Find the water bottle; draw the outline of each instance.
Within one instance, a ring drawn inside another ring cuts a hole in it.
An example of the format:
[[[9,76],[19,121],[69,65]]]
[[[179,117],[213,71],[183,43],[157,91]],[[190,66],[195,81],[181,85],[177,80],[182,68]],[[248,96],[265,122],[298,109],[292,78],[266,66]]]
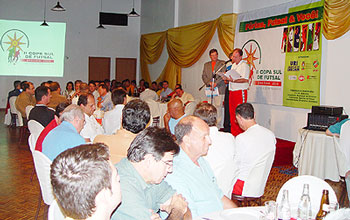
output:
[[[288,190],[283,190],[283,195],[281,203],[278,207],[278,220],[290,220],[291,218],[291,212],[289,200],[288,194]]]
[[[310,220],[311,218],[312,213],[311,204],[309,193],[309,184],[304,184],[303,189],[303,193],[301,197],[300,201],[298,205],[298,220]]]

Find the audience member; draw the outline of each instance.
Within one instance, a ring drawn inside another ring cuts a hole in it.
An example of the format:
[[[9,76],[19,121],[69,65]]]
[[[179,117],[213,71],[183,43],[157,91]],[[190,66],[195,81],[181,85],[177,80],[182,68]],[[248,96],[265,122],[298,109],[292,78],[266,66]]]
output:
[[[48,102],[48,107],[55,109],[58,104],[63,102],[67,102],[67,99],[63,96],[59,94],[61,93],[60,84],[57,82],[52,82],[51,84],[50,82],[51,98],[49,104]]]
[[[94,96],[95,102],[96,104],[98,101],[98,97],[100,96],[96,88],[94,81],[90,81],[88,85],[89,87],[89,93],[90,93]]]
[[[35,107],[30,111],[28,120],[34,120],[38,122],[44,127],[46,127],[54,118],[55,113],[54,110],[48,108],[47,105],[50,101],[51,93],[49,88],[45,86],[40,86],[35,89],[35,98],[37,102]]]
[[[85,94],[89,93],[89,87],[87,83],[83,82],[81,82],[79,86],[79,92],[76,92],[73,98],[72,99],[72,104],[78,104],[79,97],[81,94]]]
[[[98,123],[93,115],[94,112],[96,108],[95,101],[93,95],[89,93],[84,93],[86,94],[81,94],[79,97],[78,104],[82,109],[84,113],[85,121],[84,128],[80,131],[80,135],[88,142],[92,142],[96,136],[104,133],[103,130],[102,126]]]
[[[146,102],[139,100],[132,100],[123,107],[122,114],[122,128],[118,130],[115,134],[111,135],[99,135],[94,139],[94,143],[101,142],[106,144],[110,149],[111,155],[111,159],[114,164],[118,162],[127,155],[127,149],[129,148],[130,144],[139,132],[145,129],[150,120],[150,111],[149,107]]]
[[[168,85],[168,81],[163,81],[162,87],[163,85],[163,90],[160,94],[160,98],[162,99],[166,99],[168,96],[172,91],[173,90],[169,88]]]
[[[136,80],[134,85],[130,84],[130,80],[129,79],[125,79],[123,82],[123,85],[126,91],[129,96],[133,96],[134,95],[134,91],[136,87]]]
[[[101,109],[102,111],[106,112],[112,110],[113,106],[113,104],[111,98],[111,94],[108,90],[108,87],[104,84],[100,84],[98,90],[100,97],[98,99],[97,107]]]
[[[151,89],[156,92],[158,91],[158,86],[156,81],[153,81],[151,85]]]
[[[63,94],[63,95],[67,100],[71,100],[75,92],[74,90],[74,86],[72,81],[69,81],[66,85],[66,89]]]
[[[175,95],[174,93],[173,98],[177,98],[181,100],[184,105],[185,106],[190,102],[194,101],[194,97],[189,93],[185,92],[182,88],[181,84],[177,84],[177,87],[175,89]]]
[[[83,82],[80,80],[76,80],[74,83],[74,89],[76,93],[79,93],[80,91],[80,84]],[[75,94],[74,95],[75,97]]]
[[[145,80],[143,79],[142,78],[139,82],[138,93],[141,94],[144,90],[145,92],[146,87],[145,86]],[[148,87],[149,89],[149,85],[148,83]]]
[[[231,198],[232,191],[234,183],[235,174],[234,161],[235,140],[232,134],[223,132],[220,132],[216,126],[217,120],[217,110],[214,105],[204,102],[197,105],[193,115],[198,117],[202,119],[209,126],[210,132],[209,136],[212,142],[207,154],[207,155],[203,157],[207,160],[213,171],[217,181],[219,187],[228,198]]]
[[[350,120],[350,119],[345,119],[341,121],[330,126],[329,127],[326,131],[326,134],[330,136],[335,136],[339,137],[341,130],[342,125],[346,122]]]
[[[85,122],[84,113],[80,107],[76,105],[71,104],[64,110],[60,118],[61,124],[56,127],[49,132],[44,140],[42,144],[42,151],[51,161],[59,154],[65,150],[85,143],[85,139],[79,134],[83,127]]]
[[[236,118],[237,122],[240,127],[244,132],[240,134],[236,137],[236,142],[235,163],[238,170],[238,175],[233,190],[233,194],[238,195],[242,195],[244,184],[249,174],[254,167],[257,162],[272,152],[275,154],[276,146],[276,140],[275,136],[272,131],[257,124],[255,120],[255,115],[253,106],[249,103],[244,103],[237,106],[236,111]]]
[[[11,113],[10,110],[10,98],[13,97],[18,97],[21,92],[21,81],[17,80],[13,82],[14,88],[14,89],[9,92],[8,95],[7,102],[6,106],[5,115],[9,113],[7,112]],[[11,121],[8,122],[12,125],[15,125],[16,123],[16,115],[12,113],[11,116]],[[6,120],[6,115],[5,117],[5,122]]]
[[[121,125],[122,115],[122,111],[126,103],[126,93],[124,90],[120,89],[116,89],[112,91],[112,101],[115,107],[111,110],[106,112],[102,120],[102,124],[104,131],[105,134],[110,135],[114,134],[118,130],[120,129]]]
[[[203,158],[207,153],[211,140],[209,136],[209,126],[202,120],[195,116],[187,116],[179,122],[175,129],[175,134],[177,141],[181,148],[178,156],[174,157],[173,173],[169,174],[165,179],[176,191],[184,196],[186,200],[194,218],[208,213],[220,211],[224,209],[237,207],[230,199],[226,197],[216,183],[216,179],[207,161]]]
[[[161,91],[162,93],[164,89],[163,88],[163,82],[159,82],[157,92],[157,93],[160,98]]]
[[[15,104],[16,109],[21,113],[22,117],[26,119],[26,112],[25,110],[28,105],[30,105],[35,106],[36,102],[35,98],[34,97],[35,88],[32,82],[25,82],[22,84],[22,88],[23,92],[17,97]],[[25,119],[24,121],[26,121]]]
[[[8,95],[8,102],[10,98],[14,96],[19,96],[21,92],[21,81],[17,80],[16,81],[15,80],[13,84],[14,88],[14,89],[9,92]]]
[[[56,200],[64,215],[69,218],[76,219],[92,219],[109,220],[112,213],[121,202],[120,178],[116,169],[111,163],[109,159],[109,154],[108,147],[102,144],[93,144],[89,145],[81,145],[67,150],[58,155],[52,163],[50,177],[53,190]]]
[[[121,189],[122,193],[122,204],[112,216],[112,220],[118,219],[129,220],[151,219],[151,213],[155,214],[160,210],[167,212],[169,215],[167,219],[192,219],[190,210],[187,208],[187,204],[181,195],[178,195],[164,180],[168,173],[172,172],[173,157],[179,152],[179,148],[170,135],[163,129],[155,127],[149,127],[136,136],[127,153],[127,158],[125,158],[116,165],[120,176]]]
[[[59,118],[66,107],[69,106],[69,103],[67,102],[63,103],[59,103],[61,104],[57,105],[54,118],[43,130],[40,134],[36,142],[35,150],[42,152],[42,144],[45,138],[49,132],[60,124],[61,122],[59,119]]]
[[[350,134],[346,132],[346,128],[349,128],[350,124],[350,119],[345,119],[335,124],[330,126],[326,131],[327,135],[340,137],[340,139],[339,143],[340,149],[345,157],[346,162],[345,160],[346,167],[344,167],[345,171],[345,180],[347,188],[347,192],[349,201],[350,201]],[[345,131],[341,132],[342,129],[345,129]]]
[[[167,105],[167,112],[164,116],[164,125],[166,129],[167,130],[172,134],[174,135],[175,133],[175,127],[180,120],[184,117],[186,116],[184,111],[184,107],[182,101],[178,99],[172,99]]]
[[[106,86],[107,86],[107,89],[109,92],[111,87],[111,83],[110,79],[106,79],[103,81]]]
[[[156,92],[150,89],[149,88],[149,84],[148,82],[144,82],[144,85],[145,89],[142,93],[141,91],[140,98],[142,100],[146,100],[150,99],[156,101],[159,99],[159,98]]]

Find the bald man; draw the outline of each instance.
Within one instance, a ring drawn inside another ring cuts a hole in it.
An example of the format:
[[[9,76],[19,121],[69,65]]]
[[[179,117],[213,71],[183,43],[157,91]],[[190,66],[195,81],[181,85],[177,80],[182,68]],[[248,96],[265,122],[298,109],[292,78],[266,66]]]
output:
[[[174,99],[168,103],[167,106],[167,112],[164,116],[164,124],[167,131],[174,135],[175,133],[175,127],[180,120],[187,115],[185,114],[184,110],[184,107],[182,101],[178,99]]]

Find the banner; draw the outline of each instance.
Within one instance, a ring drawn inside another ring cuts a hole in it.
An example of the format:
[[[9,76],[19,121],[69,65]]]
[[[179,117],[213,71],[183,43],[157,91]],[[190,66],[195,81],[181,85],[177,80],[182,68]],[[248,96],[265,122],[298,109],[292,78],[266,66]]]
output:
[[[249,65],[251,70],[250,85],[248,92],[248,102],[289,106],[292,107],[309,108],[313,105],[319,105],[319,100],[321,49],[321,25],[323,13],[323,1],[302,1],[300,2],[294,2],[256,11],[240,14],[238,18],[239,25],[237,27],[235,41],[235,47],[242,48],[243,52],[243,58]]]

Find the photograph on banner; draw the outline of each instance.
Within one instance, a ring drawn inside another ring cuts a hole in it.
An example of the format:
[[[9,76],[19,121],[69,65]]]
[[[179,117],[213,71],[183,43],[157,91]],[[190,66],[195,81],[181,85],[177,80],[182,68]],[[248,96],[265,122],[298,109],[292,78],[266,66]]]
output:
[[[261,9],[264,11],[258,15],[251,13],[251,12],[240,14],[238,18],[239,26],[236,32],[235,43],[235,47],[242,48],[243,52],[243,60],[249,65],[251,70],[250,85],[248,92],[248,102],[279,105],[302,108],[308,108],[319,103],[319,93],[320,65],[316,65],[321,61],[321,42],[320,27],[323,11],[322,3],[313,1],[311,5],[309,1],[304,1],[306,5],[301,5],[292,7],[287,4],[276,7]],[[315,62],[316,67],[312,65]]]

